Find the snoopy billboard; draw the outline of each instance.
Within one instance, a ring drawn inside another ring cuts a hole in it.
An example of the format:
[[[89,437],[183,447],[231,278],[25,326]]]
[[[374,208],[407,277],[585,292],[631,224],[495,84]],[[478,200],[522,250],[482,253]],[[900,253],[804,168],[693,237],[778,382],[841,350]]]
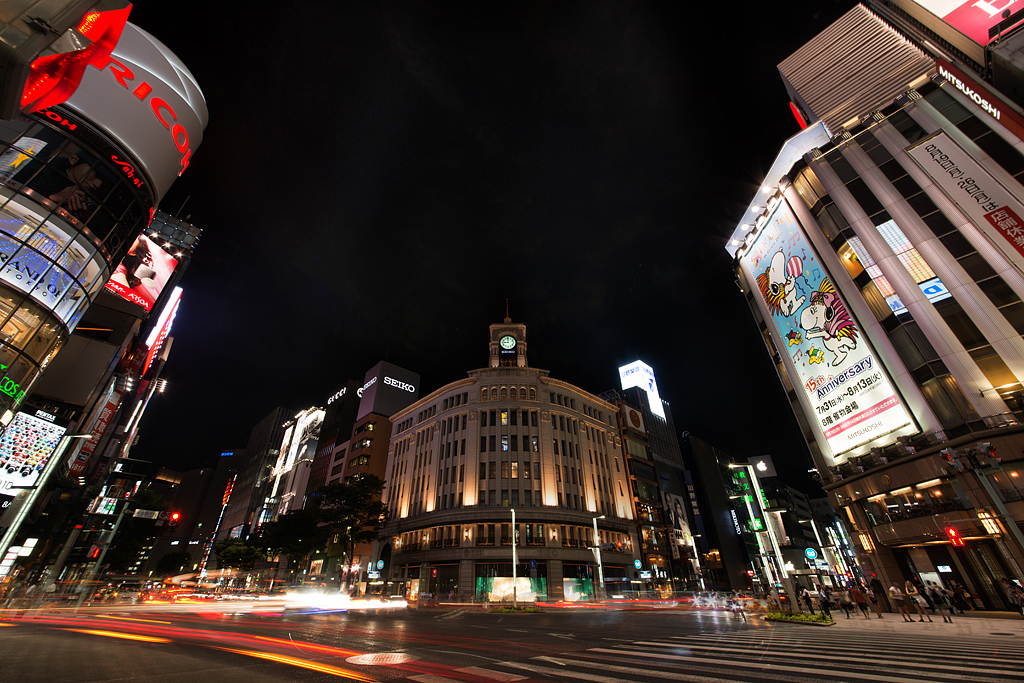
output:
[[[762,316],[774,323],[776,344],[784,357],[795,386],[800,386],[813,413],[808,417],[824,440],[820,449],[836,463],[844,459],[839,456],[914,423],[894,390],[882,365],[872,351],[857,322],[843,301],[785,201],[781,201],[741,261],[748,281],[755,288],[754,299],[760,299]]]

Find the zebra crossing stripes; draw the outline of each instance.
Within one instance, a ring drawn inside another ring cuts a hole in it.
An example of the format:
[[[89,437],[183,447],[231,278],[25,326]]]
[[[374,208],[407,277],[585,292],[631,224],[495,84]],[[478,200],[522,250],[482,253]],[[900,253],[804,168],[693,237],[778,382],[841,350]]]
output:
[[[1024,649],[1011,637],[993,638],[962,637],[949,632],[907,634],[885,633],[854,633],[803,627],[780,628],[767,625],[749,630],[710,634],[671,636],[665,638],[609,643],[605,646],[517,661],[492,662],[483,667],[471,667],[458,671],[475,676],[473,680],[586,681],[594,683],[661,683],[668,680],[686,683],[722,683],[771,680],[783,683],[807,683],[824,680],[852,683],[951,683],[957,681],[984,683],[1017,683],[1024,668]],[[428,680],[412,677],[420,683],[451,683],[461,678],[432,677]],[[516,679],[503,677],[515,672]]]

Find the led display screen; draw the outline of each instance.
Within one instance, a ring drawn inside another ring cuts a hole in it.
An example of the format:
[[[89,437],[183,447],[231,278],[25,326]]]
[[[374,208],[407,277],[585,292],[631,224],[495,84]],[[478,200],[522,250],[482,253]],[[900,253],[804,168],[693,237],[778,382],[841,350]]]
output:
[[[774,324],[777,333],[776,342],[792,373],[793,384],[802,391],[812,412],[808,417],[822,438],[819,444],[823,453],[838,462],[841,455],[912,423],[910,416],[895,392],[881,364],[871,349],[861,327],[841,297],[785,201],[781,201],[746,253],[741,258],[741,263],[766,320]]]
[[[37,410],[35,414],[21,412],[17,413],[0,438],[0,490],[8,490],[15,486],[20,487],[29,487],[34,486],[61,438],[66,433],[67,423],[59,419]]]
[[[147,311],[151,310],[178,263],[176,259],[144,235],[140,235],[130,249],[128,254],[116,268],[106,287],[128,300],[141,306]]]
[[[653,369],[641,361],[636,361],[625,366],[620,366],[619,371],[622,390],[638,386],[648,395],[650,411],[664,419],[665,415],[664,410],[657,386]]]

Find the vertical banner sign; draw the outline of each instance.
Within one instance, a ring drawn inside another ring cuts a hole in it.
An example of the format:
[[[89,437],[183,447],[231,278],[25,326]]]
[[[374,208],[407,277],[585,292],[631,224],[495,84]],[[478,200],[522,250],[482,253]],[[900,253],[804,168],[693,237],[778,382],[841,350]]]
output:
[[[908,149],[907,153],[936,184],[1013,264],[1024,272],[1024,206],[1005,188],[977,163],[958,145],[944,133],[940,132]]]
[[[680,547],[688,547],[692,545],[692,535],[690,531],[682,496],[662,492],[662,497],[664,509],[672,527],[670,544],[673,559],[680,559]]]
[[[81,475],[84,471],[87,463],[94,451],[108,426],[111,419],[119,406],[122,394],[119,390],[113,390],[91,431],[92,435],[83,446],[75,458],[69,465],[70,472],[75,475]]]
[[[781,353],[788,358],[795,386],[800,386],[813,412],[809,417],[828,446],[821,450],[839,463],[841,455],[913,423],[870,347],[787,205],[782,200],[752,246],[740,260],[749,282],[754,283],[765,319],[775,324]]]

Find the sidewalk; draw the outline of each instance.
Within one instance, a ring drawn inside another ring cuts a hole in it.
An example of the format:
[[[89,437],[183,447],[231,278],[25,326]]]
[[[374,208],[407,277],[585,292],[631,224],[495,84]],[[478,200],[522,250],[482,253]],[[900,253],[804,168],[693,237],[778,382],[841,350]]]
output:
[[[930,634],[946,636],[953,635],[977,637],[989,637],[993,635],[1011,635],[1019,637],[1024,636],[1024,618],[1014,612],[981,612],[973,611],[963,615],[954,615],[952,623],[944,622],[940,615],[931,615],[932,623],[928,623],[928,615],[923,623],[919,623],[920,615],[915,615],[913,624],[906,623],[899,613],[883,613],[883,620],[871,612],[870,619],[866,619],[858,613],[847,619],[842,611],[831,610],[835,624],[833,630],[843,630],[883,632],[916,633],[926,632]]]

